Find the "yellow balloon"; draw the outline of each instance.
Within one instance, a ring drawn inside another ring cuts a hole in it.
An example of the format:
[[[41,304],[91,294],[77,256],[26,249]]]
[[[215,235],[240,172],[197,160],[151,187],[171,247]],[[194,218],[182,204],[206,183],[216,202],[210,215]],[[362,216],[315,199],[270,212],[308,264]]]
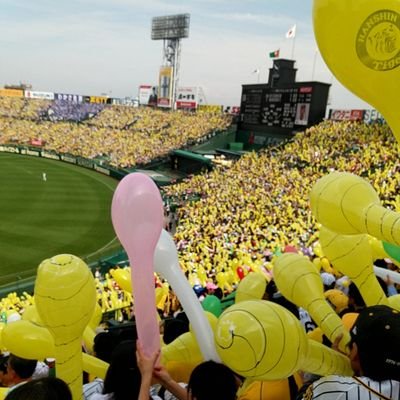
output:
[[[40,360],[42,360],[48,357],[54,357],[55,352],[54,341],[49,331],[45,328],[26,320],[20,320],[7,325],[3,328],[2,335],[2,344],[12,353],[22,358]]]
[[[399,311],[400,311],[400,294],[396,294],[398,295],[391,296],[388,298],[389,306]]]
[[[222,361],[234,371],[240,375],[257,379],[280,379],[292,375],[298,368],[298,355],[304,353],[307,345],[305,336],[300,334],[301,327],[294,315],[283,312],[283,308],[273,303],[260,300],[251,300],[238,303],[230,307],[220,316],[215,334],[215,339],[217,351]]]
[[[109,366],[109,364],[108,363],[97,358],[86,353],[82,353],[82,358],[83,370],[88,373],[102,379],[105,379],[106,373]]]
[[[0,387],[0,400],[6,399],[4,398],[7,396],[9,389],[8,387]]]
[[[277,287],[286,298],[298,306],[302,307],[308,311],[310,315],[331,342],[334,342],[339,335],[344,335],[339,345],[342,351],[346,351],[346,345],[350,342],[350,337],[349,333],[345,331],[341,320],[329,304],[327,303],[323,293],[323,286],[320,274],[316,269],[312,262],[306,257],[295,253],[286,253],[279,257],[275,263],[274,270],[274,277]]]
[[[301,370],[324,376],[333,374],[337,375],[351,376],[355,373],[352,370],[348,357],[314,340],[309,340],[306,354],[301,365]]]
[[[352,373],[348,358],[341,354],[325,346],[308,339],[298,319],[288,310],[272,302],[261,300],[251,300],[241,302],[230,307],[221,315],[218,321],[215,339],[217,351],[222,361],[234,371],[240,375],[257,380],[273,380],[287,378],[299,369],[321,375],[328,374],[336,374],[351,375]]]
[[[364,0],[314,0],[313,12],[314,30],[319,49],[326,63],[338,80],[347,88],[380,111],[388,122],[398,141],[400,138],[400,120],[398,114],[398,93],[400,89],[400,26],[400,4],[398,0],[382,0],[378,1]]]
[[[319,243],[316,243],[313,249],[314,254],[318,257],[321,258],[324,256],[322,249]]]
[[[42,326],[43,324],[42,320],[40,318],[35,305],[34,304],[27,307],[22,315],[22,320],[26,320]]]
[[[311,339],[320,343],[323,343],[323,333],[321,329],[322,328],[316,327],[314,330],[307,332],[307,336]]]
[[[199,347],[194,336],[191,332],[187,332],[177,337],[174,341],[169,344],[162,347],[162,362],[164,365],[171,361],[179,362],[192,363],[196,364],[200,363],[203,359],[201,352]]]
[[[314,258],[313,261],[312,261],[318,271],[320,271],[322,266],[321,260],[318,256],[317,258]]]
[[[357,286],[366,304],[369,306],[380,304],[388,305],[388,300],[374,273],[373,266],[373,258],[368,236],[366,235],[340,235],[333,232],[326,228],[321,227],[320,232],[320,241],[324,251],[331,261],[334,267],[350,278]]]
[[[380,201],[376,192],[370,184],[365,180],[353,174],[341,172],[334,172],[319,179],[314,185],[311,191],[310,196],[312,213],[317,220],[319,222],[327,228],[335,232],[346,235],[362,234],[365,233],[392,244],[400,245],[400,214],[385,208],[380,205]]]
[[[167,295],[162,287],[157,287],[155,290],[156,306],[158,309],[163,310],[167,299]]]
[[[193,370],[199,363],[185,362],[179,361],[181,362],[172,361],[168,361],[164,366],[167,370],[171,377],[171,378],[177,382],[189,382],[189,379],[191,374]]]
[[[372,253],[373,260],[382,259],[388,257],[385,251],[384,250],[382,241],[379,240],[374,237],[370,236],[368,236],[369,243]]]
[[[255,381],[251,380],[250,382],[245,381],[243,385],[240,388],[237,394],[237,400],[289,400],[292,398],[291,394],[291,390],[288,379],[282,379],[284,380],[260,381]],[[293,377],[298,389],[302,388],[303,383],[300,374],[295,373]]]
[[[328,259],[326,257],[322,257],[324,258],[321,258],[321,267],[325,272],[333,274],[333,270]]]
[[[102,318],[102,311],[100,306],[96,301],[94,311],[88,325],[92,330],[94,330],[100,325]]]
[[[96,335],[96,334],[93,330],[93,329],[88,326],[84,329],[84,330],[82,338],[86,349],[88,351],[93,354],[94,339]]]
[[[127,268],[121,269],[123,268],[116,268],[118,269],[114,269],[110,270],[111,275],[120,287],[122,289],[131,293],[132,293],[132,289],[131,276],[129,271]]]
[[[261,300],[264,294],[267,284],[266,278],[262,273],[252,272],[245,276],[240,282],[237,288],[235,298],[235,303],[247,300]]]
[[[86,264],[76,256],[65,254],[45,260],[39,265],[35,286],[35,300],[38,313],[45,326],[50,332],[54,338],[57,376],[64,380],[69,385],[74,400],[80,399],[82,395],[82,361],[81,340],[84,329],[88,324],[94,311],[96,299],[96,291],[94,277]]]

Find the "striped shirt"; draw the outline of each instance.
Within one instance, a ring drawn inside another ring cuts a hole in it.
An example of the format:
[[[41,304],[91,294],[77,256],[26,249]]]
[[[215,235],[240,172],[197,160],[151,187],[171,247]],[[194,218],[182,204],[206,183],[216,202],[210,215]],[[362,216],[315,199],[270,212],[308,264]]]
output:
[[[303,396],[303,400],[310,400],[314,399],[325,400],[394,400],[400,400],[400,381],[388,380],[377,382],[365,377],[357,378],[359,382],[354,378],[333,375],[321,378],[310,385]]]

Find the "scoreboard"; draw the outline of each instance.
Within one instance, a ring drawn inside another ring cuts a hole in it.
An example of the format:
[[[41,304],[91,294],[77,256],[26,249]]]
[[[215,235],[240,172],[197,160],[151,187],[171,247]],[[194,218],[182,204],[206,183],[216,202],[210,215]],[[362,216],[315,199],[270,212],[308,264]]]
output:
[[[318,82],[294,82],[286,86],[272,87],[266,84],[243,85],[238,130],[242,130],[289,135],[297,131],[304,129],[321,121],[324,120],[330,84]]]

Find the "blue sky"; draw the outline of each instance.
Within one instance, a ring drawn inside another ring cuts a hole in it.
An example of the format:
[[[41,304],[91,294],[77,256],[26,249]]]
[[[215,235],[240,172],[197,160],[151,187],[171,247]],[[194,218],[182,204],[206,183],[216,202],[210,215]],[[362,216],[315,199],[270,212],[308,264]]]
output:
[[[181,68],[180,83],[184,86],[201,86],[209,104],[240,105],[241,83],[257,83],[257,74],[251,73],[256,69],[260,69],[260,82],[266,81],[268,68],[273,64],[267,53],[279,49],[282,58],[291,58],[293,40],[285,38],[285,34],[293,24],[297,25],[294,53],[298,80],[312,80],[314,64],[314,79],[333,84],[330,97],[331,107],[342,108],[369,107],[346,91],[336,80],[325,65],[316,48],[312,27],[312,0],[110,0],[0,0],[0,87],[7,83],[30,82],[36,90],[95,95],[107,93],[115,97],[136,96],[139,84],[157,84],[159,67],[162,61],[162,41],[151,41],[151,19],[156,16],[184,13],[191,13],[190,38],[182,40]]]

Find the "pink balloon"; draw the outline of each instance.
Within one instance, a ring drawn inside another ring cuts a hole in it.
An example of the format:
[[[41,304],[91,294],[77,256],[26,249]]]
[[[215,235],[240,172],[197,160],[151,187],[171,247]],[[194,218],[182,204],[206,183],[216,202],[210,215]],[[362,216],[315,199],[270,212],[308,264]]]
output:
[[[155,292],[153,266],[154,251],[161,233],[163,222],[163,205],[159,190],[150,177],[140,173],[133,173],[124,177],[117,187],[113,197],[111,215],[115,231],[130,260],[132,284],[135,307],[135,315],[138,337],[143,346],[144,353],[149,356],[160,348],[160,342],[159,327],[156,316]]]

